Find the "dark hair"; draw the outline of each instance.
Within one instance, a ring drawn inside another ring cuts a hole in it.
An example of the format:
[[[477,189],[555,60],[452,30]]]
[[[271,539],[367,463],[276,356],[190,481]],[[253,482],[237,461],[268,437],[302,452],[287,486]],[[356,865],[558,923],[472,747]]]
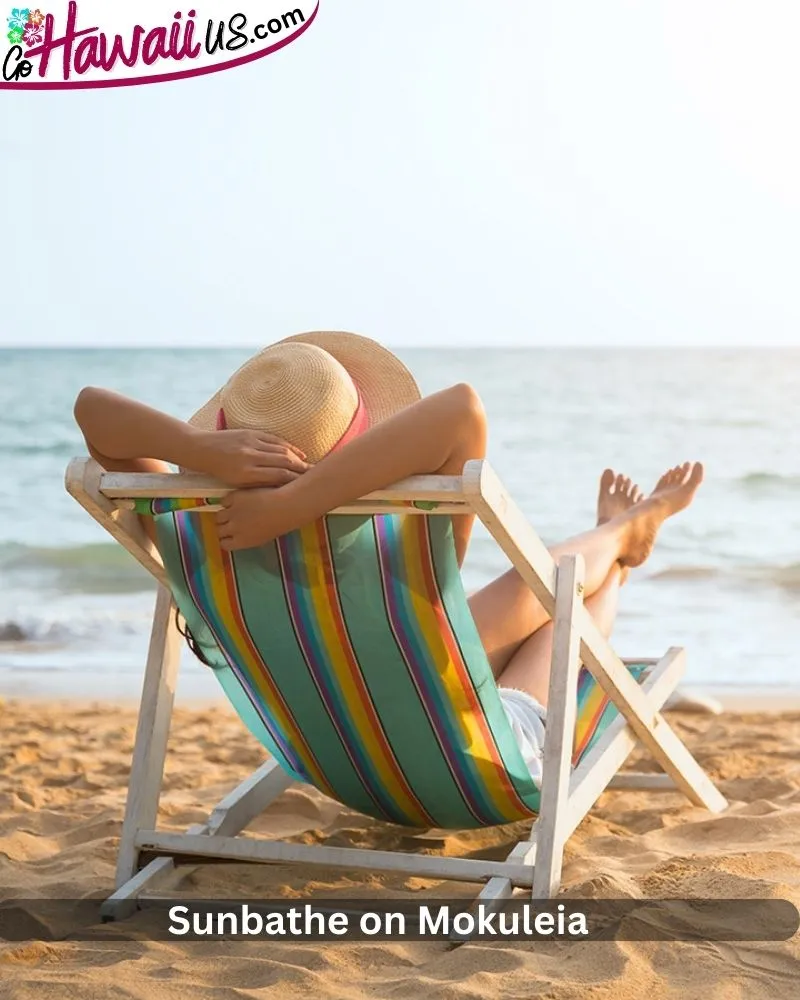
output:
[[[176,607],[175,612],[175,624],[178,631],[185,639],[190,650],[200,662],[209,667],[214,667],[206,657],[178,609]]]

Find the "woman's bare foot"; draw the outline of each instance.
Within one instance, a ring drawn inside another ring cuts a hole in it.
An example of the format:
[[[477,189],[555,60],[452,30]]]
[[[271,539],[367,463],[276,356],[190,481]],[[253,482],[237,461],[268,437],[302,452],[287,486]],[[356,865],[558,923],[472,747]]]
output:
[[[601,525],[624,513],[641,500],[643,495],[637,484],[632,484],[630,479],[622,475],[617,475],[610,469],[606,469],[601,478],[597,506],[597,525]]]
[[[665,520],[687,507],[692,501],[696,492],[702,481],[704,472],[702,463],[686,463],[668,471],[659,480],[654,490],[649,496],[633,505],[615,519],[626,528],[626,536],[622,546],[621,565],[631,567],[640,566],[651,553],[658,531]]]
[[[597,522],[599,526],[625,513],[642,500],[643,495],[638,485],[632,483],[630,478],[616,474],[610,469],[606,469],[601,477],[597,506]],[[630,567],[619,562],[620,573],[618,585],[622,586],[628,579]]]

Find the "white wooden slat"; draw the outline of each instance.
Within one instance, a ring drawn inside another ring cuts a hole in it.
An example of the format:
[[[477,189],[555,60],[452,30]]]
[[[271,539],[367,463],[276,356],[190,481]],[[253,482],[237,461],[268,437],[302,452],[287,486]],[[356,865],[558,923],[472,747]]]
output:
[[[446,515],[471,513],[471,508],[464,502],[438,502],[435,508],[431,510],[422,509],[417,507],[385,502],[362,502],[359,501],[330,510],[329,515],[391,514]],[[224,509],[220,504],[205,504],[198,507],[191,508],[193,513],[211,513]],[[135,500],[115,500],[111,501],[118,510],[131,511],[135,509]]]
[[[495,876],[486,883],[476,898],[474,909],[483,904],[487,913],[495,912],[500,909],[505,901],[513,896],[514,890],[514,884],[511,879],[507,877]],[[536,858],[539,817],[533,823],[528,839],[517,843],[506,857],[506,863],[512,863],[521,864],[532,869]],[[468,938],[454,933],[451,938],[454,944],[464,943]]]
[[[172,595],[164,586],[158,588],[138,718],[125,812],[117,862],[116,886],[121,886],[133,876],[137,869],[136,832],[143,827],[154,827],[157,814],[179,663],[182,638],[174,625]]]
[[[365,849],[318,846],[238,837],[202,836],[166,833],[144,830],[137,837],[137,846],[144,851],[158,851],[176,855],[219,858],[241,863],[300,864],[361,870],[403,873],[416,876],[470,882],[481,882],[496,876],[510,878],[515,885],[530,887],[532,883],[532,870],[529,866],[481,859],[444,857]]]
[[[566,556],[558,563],[552,653],[547,708],[547,723],[543,756],[543,768],[536,859],[532,891],[533,898],[549,898],[557,892],[560,884],[564,845],[566,840],[564,829],[569,787],[577,705],[576,697],[579,671],[579,635],[576,629],[577,609],[583,605],[584,559],[580,556]]]
[[[146,535],[136,517],[120,511],[100,492],[100,482],[104,473],[101,466],[92,459],[74,459],[69,463],[65,476],[65,486],[67,491],[117,541],[160,583],[166,585],[167,579],[159,554]]]
[[[110,499],[161,498],[192,498],[223,497],[236,488],[227,486],[211,477],[194,473],[177,474],[127,473],[104,472],[100,481],[100,489],[103,495]],[[416,476],[397,482],[389,487],[371,492],[358,500],[392,501],[405,500],[434,501],[452,501],[463,495],[461,476]]]
[[[528,865],[534,865],[537,855],[537,836],[539,819],[538,818],[528,840],[520,841],[510,853],[506,860]]]
[[[636,745],[637,739],[623,716],[619,715],[614,719],[593,748],[589,751],[572,771],[568,807],[567,835],[571,835],[594,804]],[[658,711],[677,684],[684,669],[685,654],[681,648],[671,648],[657,665],[650,670],[641,683],[642,692],[653,711]]]
[[[475,512],[549,615],[553,614],[555,603],[556,566],[552,556],[520,510],[508,494],[487,462],[475,460],[465,463],[463,474],[464,493]]]
[[[498,911],[502,909],[505,902],[513,897],[514,889],[512,879],[494,876],[485,884],[471,906],[469,912],[476,916],[482,911],[485,916]],[[467,943],[472,939],[472,935],[460,933],[453,928],[448,936],[451,949]]]
[[[674,780],[669,775],[661,773],[633,772],[628,772],[617,774],[612,778],[607,787],[614,790],[652,790],[677,791]]]
[[[247,827],[252,820],[259,815],[285,790],[293,784],[293,780],[274,759],[269,759],[215,806],[206,825],[209,834],[224,836],[239,832]]]
[[[492,912],[493,909],[499,908],[502,903],[513,896],[514,888],[512,881],[508,878],[495,876],[489,880],[480,892],[475,901],[476,905],[484,904],[488,908],[486,912]]]
[[[292,780],[274,760],[270,759],[242,782],[216,805],[205,823],[193,825],[186,830],[187,835],[207,835],[232,836],[244,830],[254,818],[259,815],[288,787],[292,784]],[[153,860],[118,888],[101,906],[101,915],[105,920],[123,919],[133,913],[137,906],[137,898],[141,892],[165,885],[177,872],[171,857],[163,856]],[[180,875],[185,878],[193,868],[181,868]]]
[[[100,908],[101,918],[105,921],[123,920],[132,915],[138,908],[138,897],[144,890],[164,886],[176,872],[173,860],[165,855],[155,859],[132,876],[103,901]],[[197,824],[188,828],[187,834],[201,834],[204,829],[202,825]]]
[[[581,656],[584,663],[613,701],[634,732],[667,774],[673,778],[677,787],[694,803],[717,813],[727,807],[727,803],[665,719],[652,705],[599,631],[590,615],[583,609],[579,626],[582,637]]]

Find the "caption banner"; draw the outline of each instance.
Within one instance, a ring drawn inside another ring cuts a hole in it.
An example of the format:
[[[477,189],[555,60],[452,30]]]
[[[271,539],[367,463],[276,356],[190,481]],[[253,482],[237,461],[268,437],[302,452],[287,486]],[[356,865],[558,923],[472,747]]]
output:
[[[297,901],[164,899],[140,901],[141,911],[129,920],[102,924],[99,900],[24,900],[16,898],[0,901],[0,938],[8,941],[116,938],[147,938],[157,940],[262,940],[266,938],[307,941],[496,939],[582,941],[607,939],[628,940],[780,941],[794,937],[800,926],[800,913],[790,901],[771,899],[550,900],[536,901],[516,899],[490,905],[458,900],[333,900]]]

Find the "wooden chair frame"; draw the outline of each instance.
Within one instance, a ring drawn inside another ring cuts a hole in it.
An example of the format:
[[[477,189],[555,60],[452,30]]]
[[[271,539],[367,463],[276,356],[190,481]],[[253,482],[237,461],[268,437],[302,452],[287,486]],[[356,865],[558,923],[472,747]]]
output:
[[[331,513],[477,514],[551,617],[555,625],[540,810],[527,838],[517,844],[504,861],[426,856],[375,850],[304,845],[236,836],[293,782],[274,760],[269,760],[216,805],[205,823],[192,826],[184,833],[158,832],[156,824],[181,645],[172,614],[173,603],[161,559],[132,511],[134,498],[219,498],[231,490],[203,475],[105,473],[92,459],[73,459],[66,472],[66,490],[157,579],[159,585],[145,673],[116,872],[116,890],[102,906],[104,919],[120,919],[135,910],[140,892],[175,884],[178,864],[196,866],[205,858],[233,862],[320,865],[483,883],[478,901],[498,905],[520,886],[537,898],[551,898],[559,889],[565,843],[606,787],[678,789],[697,805],[718,813],[728,804],[660,713],[684,669],[684,650],[672,647],[661,659],[644,660],[650,667],[642,684],[635,681],[596,626],[583,604],[583,559],[566,556],[557,565],[486,461],[468,461],[460,477],[427,476],[411,478],[352,502]],[[570,766],[575,724],[577,675],[582,661],[621,713],[576,768]],[[664,774],[616,774],[638,740],[651,752]],[[430,511],[407,506],[408,500],[436,503]],[[140,865],[144,853],[153,859]]]

